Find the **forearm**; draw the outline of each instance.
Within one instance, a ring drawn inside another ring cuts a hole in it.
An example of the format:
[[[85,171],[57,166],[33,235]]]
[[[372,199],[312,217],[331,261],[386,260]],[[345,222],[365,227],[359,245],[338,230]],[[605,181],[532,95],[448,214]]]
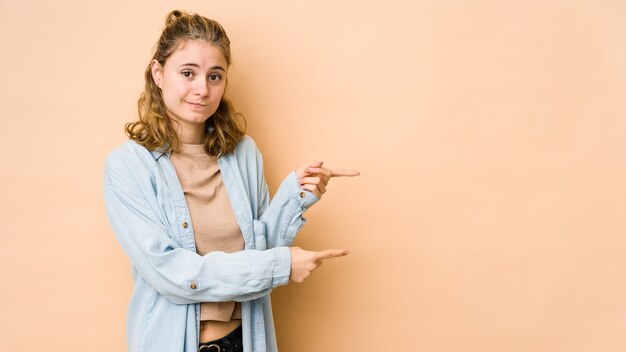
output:
[[[292,171],[283,181],[271,202],[266,202],[263,206],[260,212],[260,220],[265,224],[265,228],[268,248],[283,246],[290,246],[298,232],[306,222],[306,220],[303,215],[305,211],[318,201],[319,199],[310,192],[300,189],[298,179],[296,173]],[[265,199],[270,199],[268,194]]]

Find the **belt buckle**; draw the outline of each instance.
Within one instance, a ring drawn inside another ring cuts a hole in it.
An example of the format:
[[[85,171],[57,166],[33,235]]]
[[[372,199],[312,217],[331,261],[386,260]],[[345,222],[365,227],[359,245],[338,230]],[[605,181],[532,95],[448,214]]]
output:
[[[219,345],[213,344],[209,344],[211,345],[204,345],[199,348],[199,352],[204,351],[212,351],[210,350],[213,346],[214,347],[218,350],[214,350],[217,352],[221,352],[221,348]]]

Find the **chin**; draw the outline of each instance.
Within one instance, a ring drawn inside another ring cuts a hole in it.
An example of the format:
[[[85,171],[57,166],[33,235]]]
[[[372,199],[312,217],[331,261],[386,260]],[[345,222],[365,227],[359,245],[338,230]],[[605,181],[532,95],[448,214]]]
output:
[[[208,120],[210,116],[206,115],[195,115],[193,116],[189,116],[186,120],[191,123],[198,124],[204,123]]]

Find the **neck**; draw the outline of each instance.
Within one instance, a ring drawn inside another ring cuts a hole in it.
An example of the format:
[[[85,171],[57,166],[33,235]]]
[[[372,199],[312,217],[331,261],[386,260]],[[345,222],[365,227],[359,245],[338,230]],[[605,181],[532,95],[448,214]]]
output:
[[[193,124],[180,122],[179,121],[180,125],[175,123],[176,132],[178,136],[179,140],[182,144],[200,144],[204,143],[206,135],[206,130],[205,123],[197,124]]]
[[[205,142],[206,132],[203,125],[201,128],[192,130],[186,128],[178,134],[181,143],[186,144],[201,144]]]

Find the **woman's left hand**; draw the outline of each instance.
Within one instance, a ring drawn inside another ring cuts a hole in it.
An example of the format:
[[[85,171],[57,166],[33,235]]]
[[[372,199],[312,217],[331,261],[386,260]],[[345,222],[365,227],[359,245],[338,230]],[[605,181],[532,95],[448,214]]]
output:
[[[320,198],[326,191],[326,187],[331,177],[351,177],[360,175],[360,172],[356,170],[344,169],[330,169],[322,167],[324,161],[313,161],[310,163],[302,166],[295,171],[297,175],[302,189],[312,192],[316,197]]]

